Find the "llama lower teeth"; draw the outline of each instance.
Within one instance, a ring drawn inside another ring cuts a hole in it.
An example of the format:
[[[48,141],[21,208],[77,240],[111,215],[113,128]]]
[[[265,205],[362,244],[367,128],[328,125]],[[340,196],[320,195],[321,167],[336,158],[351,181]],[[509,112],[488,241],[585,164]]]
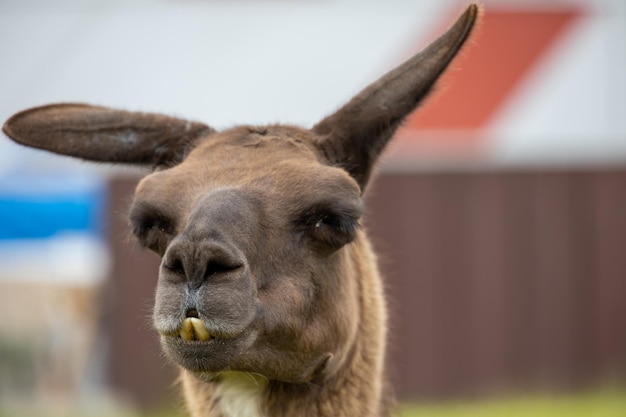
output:
[[[206,341],[210,339],[210,333],[200,319],[193,317],[187,317],[183,322],[180,330],[179,335],[183,340],[188,341],[198,340],[201,341]]]

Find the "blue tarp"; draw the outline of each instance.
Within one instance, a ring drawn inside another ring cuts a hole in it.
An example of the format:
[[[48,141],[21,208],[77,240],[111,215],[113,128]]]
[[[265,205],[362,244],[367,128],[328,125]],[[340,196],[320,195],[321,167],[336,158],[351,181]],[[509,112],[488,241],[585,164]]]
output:
[[[43,177],[0,177],[0,240],[17,239],[44,239],[66,232],[84,233],[101,237],[103,233],[103,222],[106,206],[106,185],[102,179],[91,177],[76,178],[76,176],[59,175]]]

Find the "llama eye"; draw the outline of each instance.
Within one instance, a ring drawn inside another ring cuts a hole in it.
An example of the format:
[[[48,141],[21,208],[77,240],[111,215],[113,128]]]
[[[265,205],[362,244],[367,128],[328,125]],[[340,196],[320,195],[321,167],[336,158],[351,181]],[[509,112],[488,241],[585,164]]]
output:
[[[295,219],[294,227],[296,232],[305,239],[312,248],[320,250],[323,252],[334,251],[351,242],[355,239],[358,230],[360,226],[359,222],[362,212],[362,204],[360,199],[347,199],[333,198],[328,200],[319,202],[311,205],[300,213]]]
[[[320,218],[319,218],[315,224],[315,228],[327,227],[340,228],[341,226],[341,221],[338,217],[330,215],[325,215]]]
[[[162,256],[171,240],[174,228],[173,223],[170,218],[164,215],[153,207],[143,203],[135,205],[131,210],[130,218],[133,225],[133,232],[142,246],[151,250],[161,256]]]
[[[337,249],[354,240],[359,226],[358,220],[350,217],[331,214],[325,214],[317,217],[309,234],[317,245],[321,244],[332,249]]]
[[[167,228],[159,225],[155,225],[148,230],[140,240],[143,246],[151,250],[161,256],[163,256],[171,238],[171,237],[167,232]]]

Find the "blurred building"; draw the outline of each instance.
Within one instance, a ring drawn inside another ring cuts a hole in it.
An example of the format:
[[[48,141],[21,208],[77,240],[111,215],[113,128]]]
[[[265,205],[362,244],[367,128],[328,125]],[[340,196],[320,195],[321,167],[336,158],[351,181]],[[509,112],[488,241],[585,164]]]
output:
[[[492,394],[507,390],[548,388],[569,389],[626,378],[626,265],[622,254],[626,243],[626,6],[622,0],[484,1],[484,21],[473,42],[418,113],[407,122],[388,151],[376,189],[369,195],[371,210],[367,220],[389,280],[393,321],[391,368],[402,398],[443,398],[461,395]],[[373,80],[426,45],[446,27],[467,2],[449,1],[184,1],[25,0],[0,2],[0,120],[26,107],[53,102],[85,102],[134,110],[160,112],[204,121],[219,129],[237,124],[296,123],[311,126]],[[155,405],[170,388],[173,371],[162,363],[148,317],[158,260],[128,243],[124,215],[136,172],[90,165],[20,147],[4,139],[0,143],[0,304],[0,356],[0,370],[0,405],[13,392],[49,394],[41,386],[48,377],[70,403],[95,390],[111,391],[133,404]],[[54,367],[39,366],[54,357]]]
[[[100,333],[101,305],[100,293],[103,283],[109,276],[110,259],[104,227],[106,215],[106,183],[98,177],[76,177],[69,174],[35,175],[24,173],[0,176],[0,405],[9,401],[15,406],[27,406],[35,398],[60,412],[66,411],[74,405],[78,398],[101,390],[104,382],[104,361],[100,355],[107,347]]]

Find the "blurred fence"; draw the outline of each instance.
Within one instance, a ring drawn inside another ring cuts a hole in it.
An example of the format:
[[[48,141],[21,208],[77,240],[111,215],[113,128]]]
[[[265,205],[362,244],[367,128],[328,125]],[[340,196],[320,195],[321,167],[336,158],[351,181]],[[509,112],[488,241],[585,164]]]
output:
[[[626,171],[622,170],[598,171],[491,172],[484,173],[385,175],[380,178],[370,199],[371,215],[368,222],[381,256],[382,267],[388,280],[392,313],[391,361],[399,394],[404,397],[435,397],[478,394],[521,389],[567,389],[624,379],[626,375]]]
[[[391,325],[389,364],[396,391],[401,398],[442,398],[483,395],[512,391],[543,389],[568,390],[600,383],[626,382],[626,169],[571,171],[383,174],[368,195],[369,211],[364,221],[378,250],[390,297]],[[149,319],[158,266],[158,257],[137,248],[128,237],[129,233],[124,214],[136,180],[119,178],[111,183],[111,240],[115,259],[110,291],[111,301],[108,312],[111,328],[111,380],[117,389],[146,407],[163,401],[164,393],[173,393],[174,370],[164,363]]]

